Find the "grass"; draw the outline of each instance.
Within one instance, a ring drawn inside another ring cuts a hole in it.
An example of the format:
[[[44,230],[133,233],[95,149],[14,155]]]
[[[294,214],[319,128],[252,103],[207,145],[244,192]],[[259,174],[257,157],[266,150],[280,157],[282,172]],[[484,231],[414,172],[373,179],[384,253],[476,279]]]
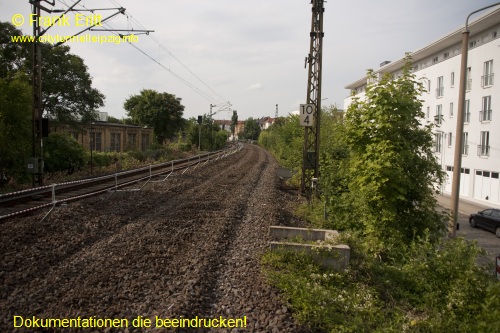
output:
[[[344,233],[341,240],[351,246],[351,260],[348,270],[335,270],[322,267],[305,254],[280,251],[269,251],[262,258],[264,271],[270,283],[281,290],[284,298],[290,305],[297,320],[317,332],[353,332],[420,332],[424,333],[473,332],[494,332],[491,328],[500,327],[500,307],[491,308],[491,304],[497,304],[500,297],[500,285],[489,273],[491,269],[476,265],[477,257],[482,255],[482,250],[474,243],[461,238],[431,243],[428,238],[414,240],[402,253],[400,261],[385,262],[369,255],[361,235]],[[298,212],[306,212],[305,216],[314,216],[309,209],[302,207]],[[320,219],[316,219],[315,224],[321,223]]]

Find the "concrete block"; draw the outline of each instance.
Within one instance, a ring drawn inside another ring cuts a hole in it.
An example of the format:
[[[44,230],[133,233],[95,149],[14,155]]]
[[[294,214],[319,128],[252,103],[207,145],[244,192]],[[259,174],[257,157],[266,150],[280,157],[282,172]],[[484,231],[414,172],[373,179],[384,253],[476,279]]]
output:
[[[339,236],[339,232],[335,230],[317,229],[313,229],[292,227],[270,226],[269,233],[270,237],[274,240],[295,238],[298,237],[305,241],[324,241],[333,240]]]
[[[345,269],[348,267],[350,258],[350,246],[343,244],[334,245],[327,242],[334,242],[339,236],[338,231],[332,230],[288,227],[270,226],[269,234],[274,241],[269,242],[271,250],[280,250],[300,252],[304,252],[312,256],[315,261],[326,267],[341,269]],[[294,238],[298,238],[306,242],[318,242],[316,243],[300,243],[294,242]]]

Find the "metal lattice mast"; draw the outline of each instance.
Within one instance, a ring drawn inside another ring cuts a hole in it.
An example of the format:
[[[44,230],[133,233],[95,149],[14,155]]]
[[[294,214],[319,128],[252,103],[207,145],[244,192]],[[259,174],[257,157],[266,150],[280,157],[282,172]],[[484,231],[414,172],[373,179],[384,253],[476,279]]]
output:
[[[304,134],[303,161],[302,174],[301,191],[309,197],[311,196],[313,184],[313,178],[318,178],[319,174],[319,153],[320,131],[321,90],[322,64],[322,50],[324,33],[323,26],[324,0],[311,0],[312,8],[312,19],[310,37],[310,51],[306,61],[309,65],[307,91],[307,104],[315,104],[314,122],[314,126],[304,128]]]
[[[34,38],[32,52],[32,82],[33,90],[32,113],[32,153],[33,159],[36,159],[36,169],[33,176],[33,187],[37,184],[39,186],[43,185],[43,153],[42,124],[43,109],[42,108],[42,79],[41,68],[42,64],[41,53],[41,46],[38,40],[41,34],[41,28],[39,22],[39,18],[41,15],[40,1],[34,1],[32,6],[33,28],[33,34]]]

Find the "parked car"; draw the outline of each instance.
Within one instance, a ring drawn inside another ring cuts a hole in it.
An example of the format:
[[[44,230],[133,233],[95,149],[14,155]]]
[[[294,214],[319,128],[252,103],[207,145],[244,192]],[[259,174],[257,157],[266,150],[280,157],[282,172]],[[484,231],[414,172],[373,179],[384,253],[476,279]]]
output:
[[[500,209],[486,209],[470,215],[469,220],[470,225],[474,228],[478,227],[494,232],[497,237],[500,238]]]

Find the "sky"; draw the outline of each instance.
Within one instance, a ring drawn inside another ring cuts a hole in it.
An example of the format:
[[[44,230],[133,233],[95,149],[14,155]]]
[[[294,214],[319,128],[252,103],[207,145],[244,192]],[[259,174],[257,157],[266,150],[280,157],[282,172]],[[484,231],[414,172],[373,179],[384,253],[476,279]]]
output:
[[[105,29],[155,30],[148,35],[139,33],[135,42],[125,43],[67,42],[73,53],[83,58],[93,79],[93,86],[106,96],[105,106],[99,110],[120,119],[128,116],[122,106],[126,99],[144,89],[151,89],[176,95],[185,107],[184,118],[190,118],[209,113],[211,103],[215,119],[231,119],[231,110],[236,110],[240,120],[269,116],[274,117],[277,103],[279,116],[286,116],[306,101],[308,72],[304,65],[309,51],[311,22],[311,0],[84,0],[76,8],[98,9],[123,7],[127,10],[102,24]],[[496,2],[489,0],[378,0],[330,1],[325,1],[324,24],[322,90],[323,106],[343,106],[343,101],[350,93],[344,86],[363,77],[368,69],[378,67],[381,62],[399,60],[407,52],[413,52],[446,35],[463,27],[469,13]],[[31,8],[28,0],[0,0],[0,21],[15,22],[24,34],[32,35],[29,19]],[[53,26],[45,35],[71,35],[85,28],[85,21],[76,19],[75,14],[93,16],[91,12],[67,13],[65,26]],[[47,8],[66,9],[76,0],[52,0],[56,5],[45,4]],[[117,10],[96,10],[93,14],[104,19]],[[90,36],[114,36],[109,31],[91,31]],[[25,19],[23,24],[19,19],[19,13]],[[61,14],[43,14],[54,17]]]

